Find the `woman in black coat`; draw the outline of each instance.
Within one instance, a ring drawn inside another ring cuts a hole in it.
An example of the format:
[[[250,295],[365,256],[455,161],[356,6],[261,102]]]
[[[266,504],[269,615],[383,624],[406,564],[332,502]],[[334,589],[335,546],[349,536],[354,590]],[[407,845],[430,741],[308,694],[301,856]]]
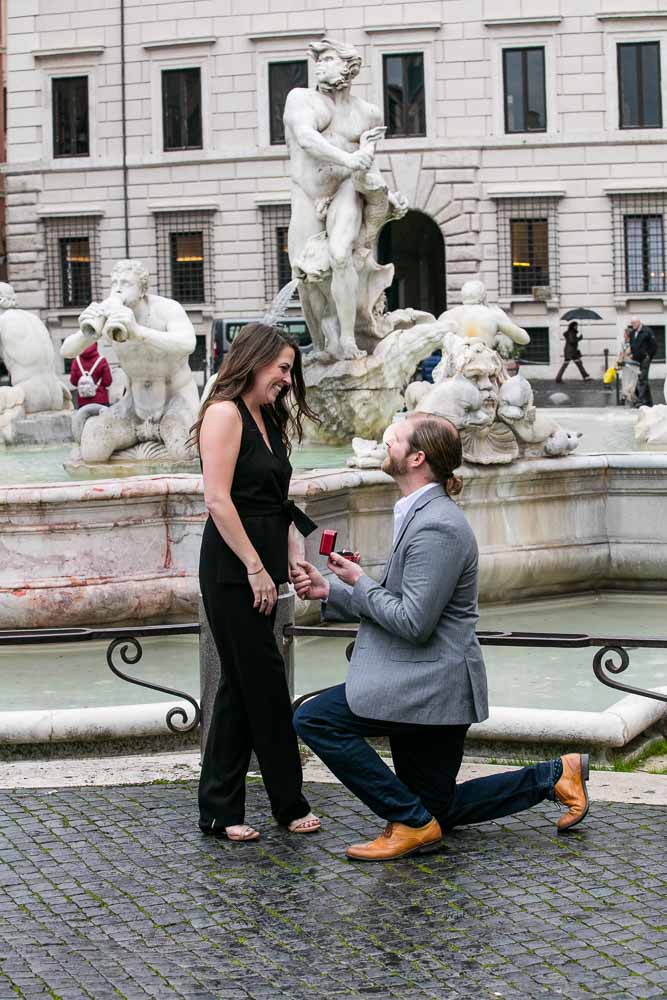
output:
[[[584,368],[581,358],[581,353],[578,346],[583,337],[578,331],[578,325],[576,321],[571,321],[563,335],[565,340],[564,357],[564,361],[556,377],[556,383],[562,382],[564,373],[568,367],[569,363],[573,361],[581,374],[584,381],[589,381],[591,377]]]

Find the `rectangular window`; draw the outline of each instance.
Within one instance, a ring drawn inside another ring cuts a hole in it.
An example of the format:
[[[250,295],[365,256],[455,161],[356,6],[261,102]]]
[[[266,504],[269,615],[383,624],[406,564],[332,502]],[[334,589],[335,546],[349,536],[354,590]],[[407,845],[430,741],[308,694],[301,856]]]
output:
[[[170,233],[170,253],[172,297],[182,303],[201,303],[205,301],[204,284],[204,268],[203,235],[201,231]]]
[[[287,238],[291,212],[289,205],[268,205],[261,208],[264,263],[265,301],[269,305],[283,286],[290,281],[292,276],[287,246]]]
[[[626,290],[630,292],[665,292],[664,220],[662,215],[625,215],[624,219]]]
[[[612,195],[613,248],[614,270],[614,294],[618,296],[663,294],[667,291],[665,249],[667,242],[665,227],[667,219],[667,193],[663,191],[648,191],[639,193],[629,192]]]
[[[86,307],[91,301],[91,261],[89,239],[86,237],[82,238],[60,237],[61,284],[62,302],[63,307]]]
[[[48,307],[55,309],[80,309],[100,299],[100,264],[99,221],[96,216],[46,218],[43,223],[45,240]]]
[[[505,133],[539,132],[547,129],[546,107],[544,47],[503,50],[503,73],[504,85]]]
[[[162,70],[163,136],[163,149],[169,151],[202,148],[201,70],[198,68]]]
[[[549,327],[525,327],[526,331],[530,337],[530,343],[520,349],[520,359],[523,364],[550,364]]]
[[[618,43],[619,126],[621,129],[634,128],[662,128],[662,119],[660,57],[660,42]]]
[[[497,216],[499,291],[501,299],[510,299],[514,296],[532,297],[539,301],[550,301],[558,298],[559,289],[558,242],[558,198],[546,197],[501,198],[497,200]]]
[[[512,293],[519,295],[530,295],[534,286],[549,286],[549,276],[548,219],[510,219],[512,266]]]
[[[286,98],[289,91],[297,87],[308,88],[308,65],[306,60],[270,63],[268,67],[269,81],[270,144],[284,144],[285,140],[283,117]]]
[[[61,157],[89,156],[89,111],[88,76],[76,76],[78,77],[56,78],[52,79],[53,147],[54,158]]]
[[[213,302],[212,271],[212,213],[207,211],[165,212],[156,214],[157,259],[158,265],[158,293],[174,299],[183,304],[204,304]]]
[[[384,114],[388,137],[410,137],[426,135],[426,114],[424,72],[424,58],[421,52],[395,55],[383,55]]]

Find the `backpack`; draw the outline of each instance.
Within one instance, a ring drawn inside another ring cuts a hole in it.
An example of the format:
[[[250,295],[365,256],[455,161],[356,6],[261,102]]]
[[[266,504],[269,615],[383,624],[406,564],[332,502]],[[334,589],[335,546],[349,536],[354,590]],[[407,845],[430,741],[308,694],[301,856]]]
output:
[[[87,398],[91,398],[95,396],[98,390],[100,383],[96,383],[93,377],[93,373],[102,359],[99,355],[89,371],[84,370],[80,358],[76,358],[82,373],[77,383],[77,390],[79,397]]]

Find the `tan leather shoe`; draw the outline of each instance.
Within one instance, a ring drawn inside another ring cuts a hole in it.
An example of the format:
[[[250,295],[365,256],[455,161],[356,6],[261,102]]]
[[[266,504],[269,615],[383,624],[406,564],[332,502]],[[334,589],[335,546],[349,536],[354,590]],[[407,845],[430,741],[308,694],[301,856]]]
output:
[[[437,821],[433,817],[425,826],[415,828],[399,823],[389,823],[381,835],[371,842],[352,845],[347,849],[346,854],[349,859],[368,861],[387,861],[415,854],[429,853],[437,849],[441,842],[443,834]]]
[[[563,772],[560,778],[554,787],[554,792],[557,802],[567,807],[567,811],[557,821],[558,832],[565,832],[581,822],[589,810],[589,800],[586,785],[589,775],[589,754],[572,753],[561,757]]]

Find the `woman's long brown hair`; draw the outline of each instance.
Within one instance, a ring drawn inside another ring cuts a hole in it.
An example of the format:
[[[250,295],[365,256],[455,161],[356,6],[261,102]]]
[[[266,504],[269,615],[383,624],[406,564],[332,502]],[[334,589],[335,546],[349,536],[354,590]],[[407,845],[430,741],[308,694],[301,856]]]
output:
[[[211,392],[201,407],[198,418],[191,431],[190,439],[198,448],[202,423],[207,410],[212,404],[224,400],[236,400],[252,388],[256,371],[275,360],[286,346],[294,349],[294,358],[291,389],[285,389],[269,408],[289,454],[291,447],[290,437],[295,435],[299,443],[303,437],[303,416],[319,424],[321,419],[310,409],[306,401],[306,388],[302,369],[301,354],[297,341],[279,328],[260,323],[251,323],[244,326],[233,340],[231,347],[221,365]]]

